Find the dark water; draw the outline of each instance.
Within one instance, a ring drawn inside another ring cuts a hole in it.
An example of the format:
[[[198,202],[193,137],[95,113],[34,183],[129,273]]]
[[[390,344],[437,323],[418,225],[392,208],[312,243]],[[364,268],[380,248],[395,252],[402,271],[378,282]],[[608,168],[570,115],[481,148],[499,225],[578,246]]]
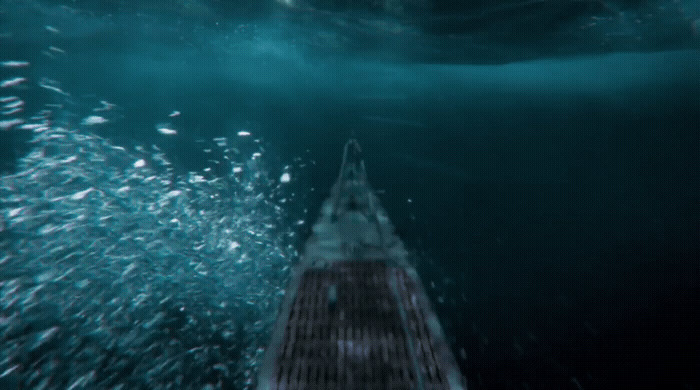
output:
[[[343,143],[355,135],[364,149],[369,177],[403,240],[421,257],[418,268],[469,386],[476,389],[699,388],[700,350],[695,336],[700,304],[700,54],[697,50],[697,5],[683,3],[684,17],[669,17],[672,4],[611,3],[619,12],[595,35],[535,34],[525,40],[461,30],[447,37],[418,24],[393,34],[365,20],[397,20],[365,9],[360,24],[353,10],[328,8],[311,1],[312,11],[287,10],[279,5],[250,9],[192,2],[189,11],[125,6],[106,9],[88,3],[8,1],[0,4],[0,60],[27,60],[29,66],[0,68],[2,81],[24,76],[27,81],[0,91],[24,101],[23,111],[0,119],[40,123],[30,118],[48,107],[48,129],[39,133],[16,124],[0,131],[3,183],[0,278],[2,289],[0,385],[28,388],[111,387],[236,388],[249,386],[286,277],[286,265],[294,259],[336,175]],[[110,310],[72,295],[89,279],[103,303],[116,302],[129,316],[112,319]],[[82,262],[65,264],[86,240],[97,240],[99,250],[115,246],[138,255],[81,253]],[[593,7],[551,27],[560,32],[609,15]],[[97,188],[82,206],[88,222],[72,214],[76,205],[52,202],[51,196],[69,198],[85,188]],[[478,13],[492,25],[520,26],[523,21],[504,9]],[[73,156],[98,156],[109,163],[86,162],[77,168],[48,168]],[[430,11],[454,21],[475,11],[443,4]],[[50,364],[42,355],[70,361],[77,351],[102,363]],[[228,266],[228,249],[235,240],[251,258]],[[96,351],[84,333],[100,331],[113,346]],[[193,370],[177,380],[161,364],[175,361]],[[114,210],[103,205],[125,200],[118,190],[128,183],[136,195]],[[467,39],[490,54],[455,54]],[[143,157],[152,171],[133,183],[129,175],[141,175],[134,162]],[[132,262],[138,271],[147,264],[162,264],[138,275],[113,265]],[[67,253],[36,259],[37,254],[67,243]],[[528,8],[528,14],[549,20],[562,13]],[[160,237],[163,243],[154,251],[137,238]],[[43,228],[73,223],[77,228],[37,234]],[[19,317],[45,305],[56,314]],[[52,139],[59,126],[70,132],[69,141]],[[100,220],[120,213],[120,222],[104,227]],[[87,125],[85,117],[100,115],[106,123]],[[194,341],[164,348],[172,337]],[[151,361],[134,357],[144,349],[154,354]],[[139,204],[168,207],[163,215]],[[176,189],[188,197],[169,204]],[[38,223],[16,222],[31,212]],[[281,172],[291,172],[291,183],[280,183]],[[177,130],[175,136],[158,133],[157,127]],[[62,340],[82,336],[81,347]],[[192,252],[190,240],[208,245]],[[167,223],[175,215],[184,223],[175,227]],[[186,250],[189,261],[170,256]],[[179,315],[182,304],[198,308]],[[90,325],[84,317],[109,319]],[[196,174],[205,176],[205,183],[189,180]],[[155,316],[158,333],[146,325]],[[38,176],[16,177],[21,172],[36,172]],[[497,56],[512,45],[520,50]],[[220,298],[236,304],[220,308]],[[128,368],[106,369],[111,362]],[[346,25],[326,21],[348,18]],[[415,8],[406,14],[430,13]],[[634,39],[622,42],[621,31]],[[50,179],[56,173],[69,182]],[[135,239],[123,245],[124,234]],[[229,327],[234,336],[220,336]],[[232,168],[243,167],[244,178]]]

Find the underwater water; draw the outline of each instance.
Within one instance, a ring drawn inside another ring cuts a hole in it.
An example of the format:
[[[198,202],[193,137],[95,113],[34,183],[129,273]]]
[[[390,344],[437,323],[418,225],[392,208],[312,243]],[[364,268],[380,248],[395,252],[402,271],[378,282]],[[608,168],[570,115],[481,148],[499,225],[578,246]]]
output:
[[[700,53],[697,49],[700,8],[693,1],[615,2],[504,2],[498,7],[479,2],[393,1],[376,10],[372,2],[275,1],[263,2],[123,2],[0,0],[0,389],[252,388],[293,265],[338,171],[343,143],[353,135],[362,145],[369,178],[403,241],[419,261],[416,266],[470,389],[699,388],[700,347],[693,341],[700,308]]]
[[[190,386],[194,383],[221,382],[244,384],[250,380],[252,366],[261,350],[257,340],[272,320],[268,314],[283,294],[284,270],[294,257],[294,249],[285,244],[285,232],[278,222],[282,211],[269,199],[276,195],[263,171],[255,171],[255,160],[248,161],[246,177],[213,178],[195,174],[176,178],[162,152],[138,148],[132,153],[94,134],[48,126],[32,137],[33,150],[19,162],[16,173],[2,177],[3,221],[2,296],[4,388],[78,388],[82,387],[127,388]]]

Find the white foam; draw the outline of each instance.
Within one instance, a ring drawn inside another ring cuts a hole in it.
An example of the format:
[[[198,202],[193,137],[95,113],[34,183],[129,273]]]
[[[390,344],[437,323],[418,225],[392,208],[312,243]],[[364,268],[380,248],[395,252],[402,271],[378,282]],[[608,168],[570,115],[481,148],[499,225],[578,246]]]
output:
[[[22,100],[15,100],[11,102],[6,104],[5,104],[4,108],[11,109],[20,107],[24,105],[24,101]]]
[[[14,61],[10,60],[12,61],[3,61],[0,65],[7,68],[17,68],[26,67],[30,65],[30,63],[26,61]]]
[[[0,129],[3,130],[8,130],[13,127],[20,124],[24,123],[25,122],[21,119],[15,118],[16,119],[4,120],[0,120]]]
[[[162,134],[167,135],[173,135],[177,134],[177,131],[172,129],[166,128],[162,127],[164,128],[158,128],[157,131]]]
[[[21,208],[16,208],[9,211],[8,213],[8,217],[12,218],[18,215],[23,209],[23,207],[19,207]]]
[[[92,125],[103,124],[107,122],[107,121],[108,120],[103,117],[94,115],[92,115],[83,119],[81,123],[84,125]]]
[[[2,114],[7,116],[15,114],[20,112],[24,110],[20,107],[17,108],[11,109],[12,110],[3,111]]]
[[[76,200],[80,200],[85,198],[90,192],[94,190],[92,187],[87,189],[76,193],[71,196],[71,199]]]
[[[7,79],[0,82],[0,88],[6,88],[16,86],[28,80],[24,77],[14,77],[16,78]]]
[[[58,161],[61,163],[69,163],[77,160],[78,158],[77,156],[73,155],[66,158],[66,159]]]

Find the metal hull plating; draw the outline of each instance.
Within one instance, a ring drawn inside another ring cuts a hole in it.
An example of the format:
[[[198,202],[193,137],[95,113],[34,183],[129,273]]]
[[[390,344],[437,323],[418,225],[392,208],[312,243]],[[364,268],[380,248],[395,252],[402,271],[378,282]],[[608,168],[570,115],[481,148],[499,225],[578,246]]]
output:
[[[306,245],[301,261],[293,270],[292,279],[273,333],[258,380],[258,388],[262,390],[275,389],[465,389],[464,382],[415,269],[408,265],[406,251],[368,182],[359,146],[355,140],[350,140],[345,147],[340,174],[321,210],[321,214]]]

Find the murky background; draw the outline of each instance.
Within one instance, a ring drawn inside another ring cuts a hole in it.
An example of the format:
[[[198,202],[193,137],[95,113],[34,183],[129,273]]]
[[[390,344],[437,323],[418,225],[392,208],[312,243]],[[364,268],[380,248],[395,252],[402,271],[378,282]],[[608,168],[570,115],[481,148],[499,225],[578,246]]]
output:
[[[343,142],[355,135],[363,146],[369,178],[406,245],[419,260],[418,269],[470,388],[698,388],[698,348],[692,341],[700,302],[698,257],[699,193],[700,54],[697,50],[700,7],[693,1],[548,2],[454,3],[436,1],[219,3],[215,1],[119,2],[5,0],[0,7],[0,388],[74,389],[83,388],[251,388],[293,264],[338,170]]]

